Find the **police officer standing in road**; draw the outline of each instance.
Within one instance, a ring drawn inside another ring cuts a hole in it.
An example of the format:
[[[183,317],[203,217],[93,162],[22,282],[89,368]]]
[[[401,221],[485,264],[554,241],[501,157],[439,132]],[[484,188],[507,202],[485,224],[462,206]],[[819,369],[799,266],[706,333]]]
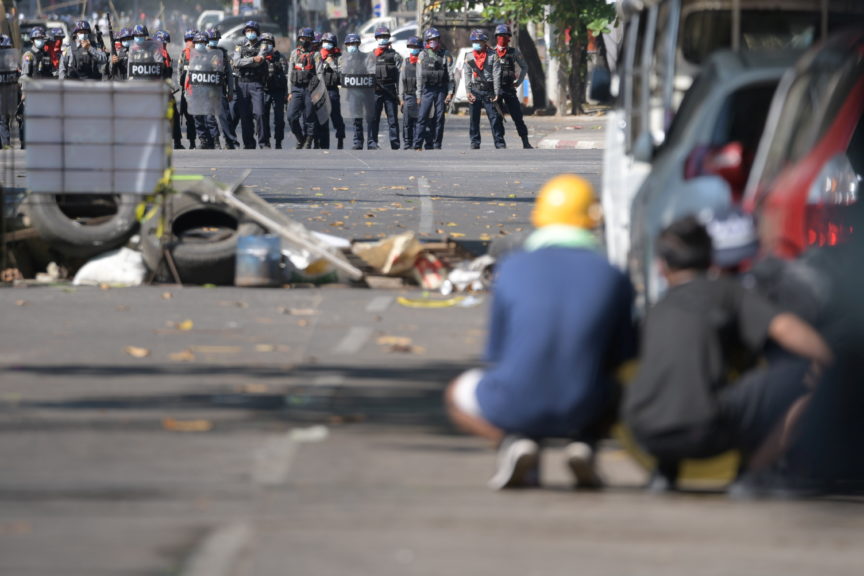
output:
[[[186,86],[186,79],[188,72],[194,36],[199,31],[192,29],[187,29],[184,34],[184,46],[180,54],[179,61],[179,73],[178,80],[181,88]],[[183,117],[186,127],[186,134],[190,149],[196,149],[196,128],[194,116],[189,113],[188,108],[188,104],[185,89],[181,89],[181,95],[179,112]]]
[[[127,27],[123,27],[117,34],[115,40],[121,44],[117,51],[116,56],[117,60],[114,64],[111,70],[111,80],[126,80],[128,76],[128,52],[132,39],[131,30]]]
[[[235,129],[230,116],[229,103],[236,98],[234,89],[235,85],[231,62],[231,58],[226,49],[219,46],[219,41],[221,37],[221,33],[217,28],[213,27],[206,31],[207,45],[207,51],[219,50],[222,54],[224,83],[221,99],[221,104],[216,115],[208,117],[207,123],[210,134],[215,133],[214,141],[218,141],[218,134],[220,130],[225,142],[225,148],[231,150],[239,148],[240,144],[237,138]]]
[[[237,45],[234,57],[234,66],[239,76],[238,88],[239,110],[244,148],[249,149],[254,149],[256,136],[258,144],[261,148],[270,148],[269,144],[265,141],[266,133],[264,127],[264,89],[267,79],[267,67],[264,57],[260,52],[260,27],[257,21],[248,21],[244,28],[245,41]]]
[[[261,47],[268,69],[268,78],[266,87],[265,116],[266,141],[269,148],[270,138],[270,126],[271,108],[274,116],[274,136],[276,149],[281,149],[285,133],[285,108],[287,100],[287,62],[285,58],[279,51],[275,50],[275,37],[269,33],[262,33],[261,38]]]
[[[32,42],[30,49],[26,51],[22,57],[21,70],[22,77],[37,79],[49,79],[55,77],[55,71],[51,59],[51,55],[46,46],[47,37],[43,27],[36,26],[30,32],[30,38]]]
[[[292,132],[297,140],[297,149],[305,148],[310,150],[314,143],[316,126],[317,122],[315,116],[310,95],[309,86],[316,73],[316,60],[312,45],[314,31],[310,28],[303,28],[298,35],[297,47],[291,54],[289,62],[289,95],[288,118]]]
[[[344,149],[345,125],[341,110],[341,101],[339,89],[341,82],[341,74],[340,59],[342,54],[338,46],[338,41],[335,34],[328,32],[322,35],[322,44],[319,53],[319,73],[322,77],[329,96],[331,108],[330,118],[335,129],[335,134],[337,141],[337,149]],[[320,138],[322,148],[329,148],[329,125],[324,125],[323,130],[328,138]],[[324,141],[328,143],[325,147]]]
[[[94,47],[91,42],[92,31],[89,22],[82,20],[75,23],[73,30],[74,39],[72,47],[61,57],[59,72],[59,79],[101,80],[103,70],[108,58],[105,52]]]
[[[382,110],[386,113],[389,126],[389,137],[391,149],[396,150],[400,149],[400,141],[398,111],[400,105],[398,93],[399,77],[403,58],[390,46],[390,38],[391,34],[389,28],[381,26],[375,30],[375,38],[378,45],[370,56],[375,62],[375,107],[369,125],[367,149],[379,149],[379,129]]]
[[[501,89],[501,76],[500,63],[495,52],[488,47],[488,35],[481,30],[473,30],[469,36],[472,43],[472,52],[466,56],[463,71],[468,94],[468,100],[470,105],[469,130],[471,149],[479,149],[481,144],[480,125],[480,114],[481,108],[485,109],[491,127],[496,149],[506,148],[504,137],[503,119],[495,104],[500,101]]]
[[[52,45],[51,55],[52,63],[55,73],[54,72],[56,78],[58,76],[59,72],[60,59],[65,48],[63,43],[65,38],[65,34],[62,28],[57,27],[50,30],[50,41]]]
[[[432,140],[434,149],[442,149],[443,137],[446,109],[453,97],[455,91],[454,64],[452,55],[441,45],[440,32],[434,28],[430,28],[424,34],[426,49],[419,54],[418,59],[417,99],[420,103],[417,127],[413,144],[414,150],[421,150],[425,141]],[[434,118],[430,120],[430,114],[434,106]]]
[[[418,117],[419,105],[417,97],[418,88],[417,81],[417,74],[419,55],[422,50],[422,43],[419,37],[410,37],[406,44],[409,51],[409,57],[403,61],[402,69],[400,75],[400,98],[402,102],[401,108],[403,115],[403,149],[412,149],[415,138]],[[427,144],[431,142],[431,138],[427,138]]]
[[[518,48],[510,46],[512,35],[509,26],[503,24],[497,26],[495,32],[496,41],[495,52],[501,64],[501,99],[502,107],[511,117],[525,149],[533,148],[528,139],[528,130],[523,118],[521,104],[517,95],[516,90],[523,82],[527,73],[527,64]],[[519,69],[518,78],[516,72],[517,65]]]
[[[162,55],[163,59],[162,78],[173,84],[174,70],[173,62],[167,49],[167,46],[171,40],[170,34],[164,30],[159,30],[154,34],[154,39],[162,43]],[[184,149],[181,140],[182,137],[180,116],[174,95],[177,90],[172,90],[172,94],[169,100],[169,106],[172,112],[172,132],[174,143],[174,149]]]
[[[20,73],[18,62],[18,55],[13,46],[12,40],[8,35],[0,34],[0,150],[12,148],[11,120],[19,105],[19,88],[18,84]],[[22,140],[22,149],[24,144]]]

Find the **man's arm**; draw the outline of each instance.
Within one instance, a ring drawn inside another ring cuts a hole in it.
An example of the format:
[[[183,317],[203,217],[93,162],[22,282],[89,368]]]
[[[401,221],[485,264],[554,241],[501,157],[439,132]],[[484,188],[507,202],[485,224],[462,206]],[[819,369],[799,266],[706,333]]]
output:
[[[781,313],[773,318],[769,326],[768,334],[776,342],[788,351],[803,357],[810,359],[823,365],[830,365],[833,361],[833,354],[824,339],[808,324],[792,313]]]
[[[448,51],[444,57],[445,65],[447,70],[448,82],[447,101],[452,100],[455,94],[457,84],[456,77],[456,70],[455,61],[452,55]]]
[[[498,99],[500,96],[502,87],[501,84],[501,62],[497,55],[492,50],[492,63],[494,99]]]
[[[521,52],[518,48],[514,48],[514,55],[516,62],[519,67],[520,71],[519,75],[517,79],[514,83],[514,87],[518,87],[523,83],[528,71],[527,64]]]

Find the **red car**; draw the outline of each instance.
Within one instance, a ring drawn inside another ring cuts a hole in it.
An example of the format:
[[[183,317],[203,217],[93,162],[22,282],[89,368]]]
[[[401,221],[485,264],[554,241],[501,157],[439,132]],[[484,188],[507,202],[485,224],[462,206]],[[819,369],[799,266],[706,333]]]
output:
[[[810,247],[837,245],[853,232],[848,216],[848,207],[857,201],[864,167],[864,30],[858,28],[835,35],[803,56],[778,87],[745,193],[745,207],[754,212],[758,220],[761,245],[764,253],[786,258],[795,258]]]

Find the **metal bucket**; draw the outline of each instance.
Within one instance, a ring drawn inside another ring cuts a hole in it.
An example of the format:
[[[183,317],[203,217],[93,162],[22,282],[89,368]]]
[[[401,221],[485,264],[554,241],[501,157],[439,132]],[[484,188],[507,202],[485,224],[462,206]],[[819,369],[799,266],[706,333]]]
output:
[[[281,254],[281,237],[274,235],[255,235],[253,236],[242,236],[237,239],[236,260],[235,285],[241,287],[273,287],[282,285]]]

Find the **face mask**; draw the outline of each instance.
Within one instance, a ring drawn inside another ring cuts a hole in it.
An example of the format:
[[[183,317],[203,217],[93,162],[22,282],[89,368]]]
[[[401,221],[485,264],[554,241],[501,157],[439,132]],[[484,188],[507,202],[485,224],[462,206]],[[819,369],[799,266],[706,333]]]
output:
[[[498,45],[504,47],[509,45],[510,41],[510,37],[506,36],[498,36],[497,41]]]
[[[144,43],[145,39],[143,36],[137,36],[133,38],[135,44],[140,44]]]
[[[476,52],[478,52],[482,50],[482,44],[476,42],[472,44],[472,49]]]
[[[208,41],[208,46],[213,47],[218,47],[218,40],[212,40]]]
[[[130,41],[126,40],[122,40],[124,41],[121,41],[121,45],[125,48],[128,48],[130,45]]]
[[[418,48],[412,48],[410,51],[411,54],[417,56],[415,55],[420,55],[418,54],[422,51]]]
[[[206,49],[206,44],[200,43],[196,43],[195,45],[195,49],[199,51],[202,51]]]
[[[262,52],[265,53],[269,53],[273,51],[273,46],[272,46],[268,44],[264,44],[261,49]]]
[[[257,39],[258,35],[253,30],[252,32],[248,32],[244,35],[248,40],[253,41]]]
[[[428,44],[430,49],[435,50],[439,47],[439,42],[436,40],[430,40]]]
[[[348,45],[347,48],[348,53],[357,53],[359,49],[359,47],[355,45]]]
[[[301,39],[303,40],[299,40],[299,46],[303,48],[308,50],[311,45],[311,40],[305,39]]]
[[[45,42],[44,40],[35,40],[34,42],[34,46],[39,49],[40,49],[44,46]]]
[[[78,34],[77,37],[78,41],[81,42],[82,42],[89,39],[89,34],[85,34],[87,33],[83,34]]]
[[[390,39],[388,38],[379,38],[378,41],[378,45],[382,47],[386,46],[390,43]]]
[[[322,45],[325,50],[331,50],[334,48],[334,44],[330,43],[331,42],[326,42],[322,44]]]

